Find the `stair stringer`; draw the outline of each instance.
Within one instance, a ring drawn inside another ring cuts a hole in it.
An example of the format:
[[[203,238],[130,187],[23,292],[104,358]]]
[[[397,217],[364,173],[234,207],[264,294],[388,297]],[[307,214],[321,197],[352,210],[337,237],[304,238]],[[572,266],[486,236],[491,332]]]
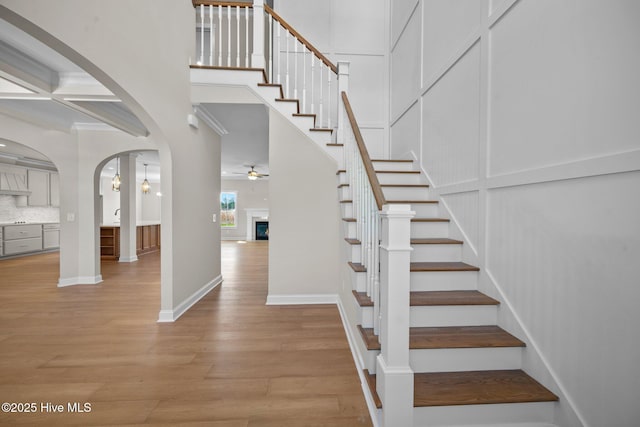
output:
[[[333,142],[333,136],[336,132],[326,132],[310,131],[313,118],[292,116],[297,112],[297,104],[293,102],[276,101],[280,96],[280,88],[272,86],[258,86],[259,83],[265,83],[263,71],[255,69],[248,70],[244,69],[233,70],[225,69],[200,69],[196,68],[191,70],[192,102],[196,104],[209,102],[226,103],[261,103],[278,112],[293,124],[303,134],[321,148],[324,154],[336,162],[338,168],[342,162],[342,156],[340,150],[336,151],[336,147],[330,147],[326,145]]]
[[[464,241],[462,257],[462,261],[480,267],[478,278],[478,290],[499,301],[497,325],[525,342],[526,346],[522,350],[522,369],[531,375],[544,386],[558,396],[559,401],[567,404],[555,403],[554,419],[548,422],[553,422],[560,418],[572,420],[570,425],[586,426],[584,419],[577,410],[575,402],[571,397],[546,358],[542,353],[539,346],[514,308],[513,304],[507,297],[505,292],[483,261],[476,247],[466,244],[471,241],[459,223],[456,214],[442,196],[438,188],[414,152],[411,151],[401,157],[408,160],[413,160],[421,172],[426,178],[433,199],[439,201],[442,215],[450,219],[449,228],[450,237]]]

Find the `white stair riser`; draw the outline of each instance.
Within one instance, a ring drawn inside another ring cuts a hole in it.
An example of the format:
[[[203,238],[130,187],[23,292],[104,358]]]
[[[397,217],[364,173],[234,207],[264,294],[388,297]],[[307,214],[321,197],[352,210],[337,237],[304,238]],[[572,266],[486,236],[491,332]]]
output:
[[[372,161],[375,170],[378,171],[382,170],[389,171],[406,171],[413,170],[413,162],[388,162]]]
[[[355,238],[356,236],[356,223],[354,222],[349,222],[343,221],[344,231],[344,233],[345,237],[350,238]]]
[[[349,261],[356,263],[360,263],[362,258],[361,257],[361,245],[350,244],[346,242],[345,243],[348,247],[347,251],[350,257]]]
[[[551,423],[553,418],[555,402],[534,402],[532,403],[490,404],[482,405],[437,406],[414,408],[414,427],[437,427],[485,424],[495,426],[500,423],[536,422],[543,423]]]
[[[477,290],[478,275],[478,271],[439,271],[435,272],[410,272],[410,281],[411,291],[438,291],[461,290]]]
[[[373,307],[360,307],[360,311],[359,320],[361,325],[365,328],[373,328],[373,311],[374,313]]]
[[[411,210],[415,212],[415,218],[435,218],[439,217],[439,203],[412,203],[411,206]]]
[[[493,305],[477,305],[473,306],[412,306],[410,309],[410,327],[430,327],[453,326],[474,326],[493,325],[497,323],[497,306]]]
[[[430,200],[430,193],[428,187],[382,187],[383,193],[387,200]]]
[[[341,187],[338,189],[339,193],[339,199],[342,200],[350,200],[351,198],[351,194],[350,187],[346,186],[345,187]]]
[[[412,221],[410,226],[412,238],[445,238],[449,236],[449,222],[444,221],[430,222],[414,222]]]
[[[340,203],[341,207],[342,213],[343,218],[352,218],[353,216],[353,203]]]
[[[344,172],[337,174],[338,180],[338,184],[347,184],[348,182],[347,174]]]
[[[460,261],[462,256],[462,244],[412,244],[413,251],[410,254],[411,262],[426,261]]]
[[[423,183],[422,178],[420,174],[393,173],[378,173],[377,176],[380,184],[419,184]]]
[[[328,146],[325,144],[324,148],[326,152],[328,152],[331,156],[331,157],[335,159],[338,165],[338,168],[341,169],[343,168],[344,158],[343,151],[343,147],[337,146]],[[324,132],[313,132],[318,134],[321,133],[326,133]]]
[[[473,348],[451,349],[418,349],[410,350],[410,365],[414,372],[418,373],[433,372],[453,372],[470,371],[516,369],[522,368],[522,347],[505,347],[503,348]]]
[[[352,270],[351,275],[352,273],[352,284],[353,290],[357,291],[358,292],[366,292],[366,272],[356,272]]]

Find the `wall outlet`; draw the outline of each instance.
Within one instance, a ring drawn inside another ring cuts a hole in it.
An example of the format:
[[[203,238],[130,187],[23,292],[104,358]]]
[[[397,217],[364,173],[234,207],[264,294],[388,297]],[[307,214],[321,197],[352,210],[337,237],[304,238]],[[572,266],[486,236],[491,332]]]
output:
[[[217,220],[217,216],[218,215],[214,214],[212,216],[212,221],[214,224]]]
[[[67,213],[67,222],[74,222],[75,220],[75,213]]]

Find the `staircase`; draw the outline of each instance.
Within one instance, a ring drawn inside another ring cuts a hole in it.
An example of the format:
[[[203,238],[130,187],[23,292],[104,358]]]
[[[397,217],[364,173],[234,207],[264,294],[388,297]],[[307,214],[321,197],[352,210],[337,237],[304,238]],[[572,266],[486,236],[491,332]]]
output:
[[[286,116],[310,139],[336,160],[338,167],[336,175],[342,216],[345,265],[349,269],[352,293],[344,304],[354,304],[357,312],[356,319],[346,319],[348,335],[360,341],[351,343],[355,353],[360,355],[362,376],[367,385],[374,424],[388,427],[455,426],[550,426],[558,397],[521,369],[526,343],[497,325],[500,302],[478,291],[479,268],[464,262],[462,248],[465,242],[449,237],[450,220],[438,200],[432,199],[426,177],[411,160],[369,159],[345,93],[342,101],[334,94],[338,112],[333,112],[329,101],[323,108],[321,99],[317,115],[305,96],[305,89],[291,91],[302,95],[302,99],[290,94],[288,72],[285,84],[268,81],[276,75],[275,69],[198,65],[192,67],[192,83],[213,85],[246,86],[257,99]],[[381,219],[382,206],[407,207],[407,241],[411,249],[407,256],[407,306],[400,305],[401,314],[408,319],[407,361],[404,375],[409,374],[413,390],[396,389],[398,395],[409,396],[406,414],[392,392],[392,376],[381,382],[379,367],[385,362],[383,352],[385,343],[380,334],[385,328],[388,335],[403,335],[402,321],[396,330],[389,330],[395,313],[384,292],[394,293],[399,276],[382,277],[391,270],[381,252],[392,253],[392,247],[382,248],[391,231],[390,222]],[[337,94],[348,90],[348,65],[328,66],[338,71],[333,89]],[[317,52],[311,47],[304,47],[310,52]],[[326,63],[323,56],[317,62]]]

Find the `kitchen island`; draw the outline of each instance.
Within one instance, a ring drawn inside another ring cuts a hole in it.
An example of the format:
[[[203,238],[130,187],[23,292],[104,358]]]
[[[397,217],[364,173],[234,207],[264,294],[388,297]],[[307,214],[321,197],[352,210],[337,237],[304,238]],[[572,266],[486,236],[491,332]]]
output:
[[[136,255],[142,255],[160,250],[160,221],[142,221],[137,223],[136,228]],[[100,225],[100,250],[101,258],[106,259],[113,259],[118,260],[120,255],[120,223],[105,224]]]

